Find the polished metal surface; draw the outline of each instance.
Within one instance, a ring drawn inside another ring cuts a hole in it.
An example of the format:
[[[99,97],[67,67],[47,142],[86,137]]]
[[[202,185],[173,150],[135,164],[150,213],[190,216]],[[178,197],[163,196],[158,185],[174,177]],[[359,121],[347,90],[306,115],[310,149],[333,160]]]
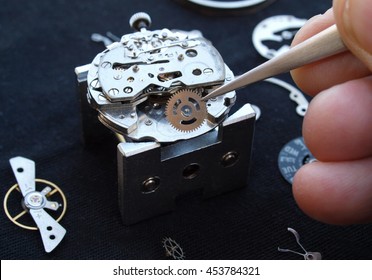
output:
[[[122,36],[120,42],[115,42],[108,46],[106,50],[97,55],[89,66],[82,66],[75,69],[79,84],[84,139],[86,144],[105,146],[105,133],[100,123],[114,132],[120,142],[117,147],[119,196],[119,206],[124,224],[132,224],[172,210],[176,197],[202,188],[204,197],[211,197],[234,189],[246,187],[256,114],[250,105],[246,104],[231,116],[228,115],[236,100],[236,92],[232,91],[206,101],[200,100],[214,89],[232,80],[234,75],[212,44],[198,31],[190,31],[172,30],[165,28],[153,31],[148,30],[151,20],[143,14],[137,14],[131,21],[131,26],[139,31]]]
[[[306,23],[307,19],[300,19],[290,15],[278,15],[266,19],[257,24],[257,25],[253,31],[252,36],[253,45],[260,55],[268,59],[275,57],[288,50],[289,50],[291,42],[298,30]]]
[[[163,143],[194,138],[212,130],[220,124],[227,116],[235,101],[235,91],[229,92],[218,98],[212,99],[205,102],[199,101],[191,116],[177,115],[167,112],[167,104],[176,102],[174,95],[178,92],[184,92],[181,98],[184,102],[192,97],[186,95],[195,92],[201,97],[206,95],[218,86],[230,81],[234,76],[232,72],[225,64],[221,56],[209,41],[202,36],[201,32],[195,30],[190,32],[165,28],[152,31],[148,30],[151,20],[146,13],[136,13],[130,21],[133,28],[136,23],[141,24],[139,31],[121,36],[120,42],[115,42],[107,46],[106,50],[97,55],[91,64],[87,73],[85,68],[76,68],[77,76],[85,76],[88,89],[86,94],[84,87],[81,92],[82,98],[86,98],[89,105],[98,111],[98,120],[112,130],[128,139],[136,141],[151,140]]]
[[[234,114],[230,116],[216,129],[194,138],[165,145],[155,142],[124,142],[119,144],[117,151],[119,182],[119,207],[124,225],[130,225],[173,210],[178,197],[188,193],[200,190],[204,198],[212,197],[226,192],[245,187],[247,184],[255,120],[255,113],[250,105],[246,104]]]
[[[208,8],[217,9],[227,10],[234,9],[241,9],[254,6],[265,2],[268,0],[250,0],[230,1],[224,1],[204,0],[186,0],[194,4],[200,5],[200,6]]]
[[[23,157],[16,157],[9,160],[14,174],[18,183],[18,185],[24,198],[23,203],[24,206],[30,214],[35,222],[40,232],[42,239],[45,251],[49,253],[57,247],[64,237],[67,231],[52,217],[44,210],[44,208],[57,211],[60,206],[57,202],[48,200],[47,195],[51,190],[51,188],[47,186],[40,192],[35,190],[35,162]]]

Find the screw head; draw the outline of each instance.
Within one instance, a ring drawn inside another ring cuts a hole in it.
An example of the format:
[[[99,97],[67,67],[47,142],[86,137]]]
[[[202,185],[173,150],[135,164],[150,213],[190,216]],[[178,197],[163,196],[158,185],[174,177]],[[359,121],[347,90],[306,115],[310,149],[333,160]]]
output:
[[[39,192],[31,192],[26,195],[24,201],[24,205],[28,208],[34,209],[38,209],[43,207],[45,202],[43,197],[41,193]]]
[[[111,67],[112,64],[108,61],[105,61],[101,63],[101,67],[106,69]]]
[[[131,93],[132,93],[133,89],[134,88],[129,87],[125,87],[124,90],[124,92],[128,94]]]
[[[151,177],[142,182],[142,192],[145,193],[150,193],[155,191],[159,187],[160,183],[160,178],[156,176],[155,177]]]
[[[111,88],[108,92],[109,95],[111,95],[115,96],[119,94],[119,90],[115,88]]]
[[[224,168],[225,166],[225,168],[234,166],[238,161],[239,159],[239,155],[238,153],[234,151],[231,151],[222,156],[221,163]]]

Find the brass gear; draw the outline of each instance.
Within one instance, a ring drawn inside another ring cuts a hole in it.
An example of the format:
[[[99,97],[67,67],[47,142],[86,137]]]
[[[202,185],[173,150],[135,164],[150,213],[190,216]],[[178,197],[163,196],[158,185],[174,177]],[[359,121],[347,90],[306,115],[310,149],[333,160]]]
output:
[[[172,95],[168,100],[166,105],[165,112],[167,119],[172,126],[176,129],[182,132],[189,132],[198,129],[204,122],[207,117],[207,110],[206,103],[201,100],[201,96],[195,91],[188,89],[181,89]]]

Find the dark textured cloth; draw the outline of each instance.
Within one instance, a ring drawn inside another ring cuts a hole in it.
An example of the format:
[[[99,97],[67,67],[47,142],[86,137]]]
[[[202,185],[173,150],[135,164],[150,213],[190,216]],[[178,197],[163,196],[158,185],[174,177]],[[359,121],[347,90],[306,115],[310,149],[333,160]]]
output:
[[[95,55],[104,49],[102,45],[90,41],[90,34],[96,32],[103,34],[110,31],[118,35],[132,32],[127,23],[130,16],[137,11],[147,11],[153,19],[152,29],[170,28],[185,30],[200,29],[220,52],[227,65],[238,75],[265,60],[253,49],[252,32],[257,23],[270,16],[287,14],[306,19],[323,12],[331,6],[331,0],[296,1],[290,0],[279,0],[255,12],[236,15],[211,15],[170,0],[143,1],[68,1],[64,0],[48,1],[1,1],[0,6],[0,193],[3,199],[7,190],[16,182],[8,161],[11,157],[22,156],[35,160],[37,177],[53,181],[65,192],[68,202],[67,214],[60,223],[67,229],[67,234],[61,244],[50,255],[44,252],[38,231],[23,230],[10,222],[2,211],[0,217],[0,259],[165,259],[165,253],[161,242],[164,237],[170,237],[178,242],[185,252],[187,259],[301,259],[301,256],[276,251],[278,246],[300,251],[292,234],[287,231],[288,226],[299,232],[303,246],[308,250],[321,252],[324,259],[370,259],[372,255],[372,225],[360,225],[344,227],[322,224],[307,217],[296,205],[291,192],[291,187],[281,176],[277,166],[277,157],[283,145],[301,135],[302,118],[295,113],[295,104],[289,99],[288,92],[276,86],[262,82],[239,91],[236,109],[247,102],[259,105],[263,114],[256,126],[249,186],[240,190],[206,200],[195,197],[181,199],[173,212],[130,226],[124,226],[121,221],[117,203],[116,147],[113,142],[88,149],[82,145],[78,98],[74,68],[91,62]],[[293,84],[288,74],[279,77]]]

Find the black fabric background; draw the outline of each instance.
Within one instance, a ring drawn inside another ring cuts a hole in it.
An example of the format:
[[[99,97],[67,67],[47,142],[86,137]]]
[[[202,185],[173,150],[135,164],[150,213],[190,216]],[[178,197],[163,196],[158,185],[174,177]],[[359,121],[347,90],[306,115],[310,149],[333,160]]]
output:
[[[180,200],[173,212],[130,226],[122,226],[117,204],[116,148],[113,142],[90,149],[82,146],[78,99],[74,67],[92,62],[95,55],[104,49],[102,45],[90,42],[90,34],[96,32],[103,34],[108,30],[118,35],[132,32],[127,23],[130,16],[137,11],[146,11],[153,17],[152,29],[171,28],[186,30],[198,29],[213,42],[230,68],[237,74],[265,61],[254,49],[251,39],[253,29],[258,22],[270,16],[287,14],[306,19],[331,7],[331,0],[279,0],[256,12],[237,15],[208,15],[172,0],[143,1],[113,0],[107,1],[87,0],[75,1],[58,0],[52,1],[0,0],[0,194],[2,198],[15,181],[8,160],[15,156],[23,156],[35,160],[37,177],[51,180],[62,188],[68,199],[67,213],[61,222],[68,232],[61,244],[50,255],[44,252],[38,231],[22,230],[10,222],[2,210],[0,216],[0,259],[165,259],[161,241],[165,237],[171,237],[181,245],[188,259],[301,259],[300,256],[277,252],[277,246],[300,251],[293,236],[286,229],[290,226],[299,232],[303,245],[307,250],[321,252],[324,259],[370,259],[372,255],[372,225],[333,226],[320,223],[309,218],[297,207],[291,193],[291,186],[281,177],[277,165],[277,156],[283,145],[301,135],[302,118],[295,113],[295,104],[290,100],[286,91],[267,83],[259,83],[240,91],[236,109],[247,102],[258,105],[263,113],[256,126],[249,187],[208,200],[193,197]],[[279,77],[292,83],[289,74]]]

